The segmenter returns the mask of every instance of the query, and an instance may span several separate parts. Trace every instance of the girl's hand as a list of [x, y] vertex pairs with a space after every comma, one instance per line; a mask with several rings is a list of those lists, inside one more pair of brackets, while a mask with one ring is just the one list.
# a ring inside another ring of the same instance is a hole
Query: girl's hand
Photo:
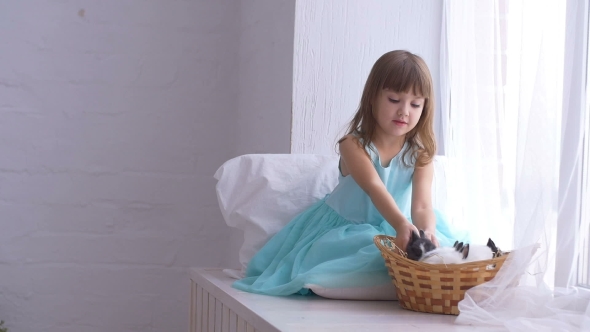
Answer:
[[425, 236], [433, 242], [433, 243], [437, 248], [440, 247], [438, 240], [435, 235], [435, 231], [433, 230], [424, 230]]
[[414, 225], [407, 221], [396, 229], [396, 238], [394, 243], [397, 247], [405, 252], [407, 251], [407, 246], [411, 238], [412, 232], [416, 232], [416, 234], [420, 234], [418, 230]]

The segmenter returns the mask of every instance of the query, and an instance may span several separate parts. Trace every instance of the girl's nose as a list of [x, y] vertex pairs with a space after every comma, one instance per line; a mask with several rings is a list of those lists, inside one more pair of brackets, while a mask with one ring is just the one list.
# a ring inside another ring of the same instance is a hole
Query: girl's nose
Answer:
[[409, 115], [409, 112], [411, 105], [407, 103], [403, 103], [400, 107], [399, 111], [398, 112], [400, 116], [405, 116]]

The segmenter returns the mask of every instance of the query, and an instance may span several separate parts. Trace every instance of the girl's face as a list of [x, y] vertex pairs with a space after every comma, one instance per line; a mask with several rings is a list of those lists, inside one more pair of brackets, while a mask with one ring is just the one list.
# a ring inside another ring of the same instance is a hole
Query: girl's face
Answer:
[[378, 94], [373, 110], [373, 115], [376, 121], [377, 125], [376, 131], [387, 136], [404, 136], [416, 126], [424, 108], [425, 98], [421, 96], [417, 96], [409, 92], [395, 92], [391, 90], [385, 89]]

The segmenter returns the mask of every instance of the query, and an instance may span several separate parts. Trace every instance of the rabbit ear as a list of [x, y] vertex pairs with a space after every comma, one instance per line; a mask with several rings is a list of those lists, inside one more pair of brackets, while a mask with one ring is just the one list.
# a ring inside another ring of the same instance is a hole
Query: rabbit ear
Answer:
[[463, 247], [462, 251], [463, 255], [463, 259], [466, 259], [468, 257], [469, 253], [469, 244], [467, 244]]
[[498, 249], [495, 244], [491, 239], [490, 237], [488, 240], [487, 246], [491, 249], [494, 254], [497, 254], [498, 253]]
[[419, 239], [419, 237], [417, 233], [413, 231], [412, 230], [412, 234], [411, 237], [410, 242], [414, 242]]
[[426, 236], [425, 237], [425, 232], [423, 230], [419, 230], [420, 234], [420, 238], [425, 238]]
[[501, 251], [490, 238], [488, 241], [487, 246], [491, 249], [493, 253], [493, 257], [499, 257], [505, 254]]
[[456, 242], [454, 246], [455, 250], [459, 252], [462, 252], [464, 247], [463, 242]]

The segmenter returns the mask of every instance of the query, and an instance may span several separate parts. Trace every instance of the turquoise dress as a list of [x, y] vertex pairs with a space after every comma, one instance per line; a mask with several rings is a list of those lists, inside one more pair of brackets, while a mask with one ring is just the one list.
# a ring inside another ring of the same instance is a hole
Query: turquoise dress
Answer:
[[[344, 176], [340, 173], [339, 182], [333, 191], [298, 215], [264, 245], [248, 264], [245, 278], [234, 282], [233, 287], [248, 292], [271, 295], [309, 294], [306, 285], [317, 285], [326, 288], [372, 287], [392, 283], [380, 252], [373, 242], [374, 235], [385, 234], [395, 236], [395, 231], [375, 207], [369, 197], [350, 176]], [[403, 151], [409, 147], [407, 143], [400, 152], [393, 158], [388, 166], [383, 167], [375, 147], [371, 144], [367, 150], [380, 177], [402, 212], [410, 219], [413, 167], [406, 167], [402, 161]], [[441, 213], [435, 210], [436, 222], [436, 235], [441, 246], [452, 246], [455, 240], [467, 242], [467, 234], [453, 229]]]

